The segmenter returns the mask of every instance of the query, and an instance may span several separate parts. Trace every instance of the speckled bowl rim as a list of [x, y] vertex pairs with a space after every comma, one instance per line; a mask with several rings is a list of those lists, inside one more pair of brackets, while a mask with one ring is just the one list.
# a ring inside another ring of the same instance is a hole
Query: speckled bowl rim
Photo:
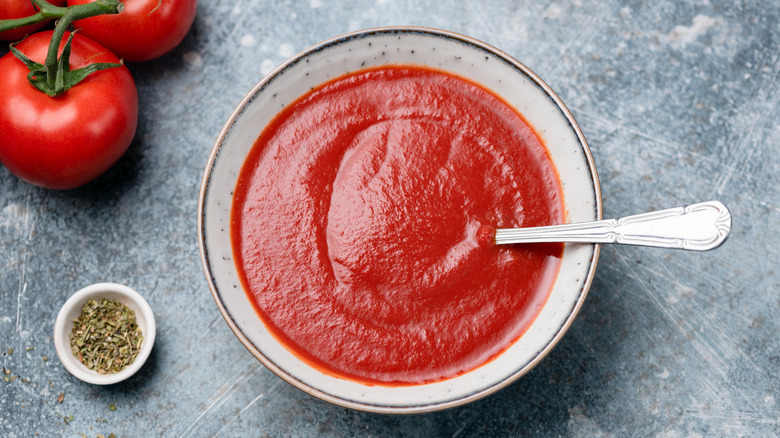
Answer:
[[230, 134], [237, 120], [247, 107], [269, 82], [309, 55], [346, 41], [371, 35], [417, 33], [454, 40], [490, 53], [520, 71], [538, 86], [554, 104], [565, 118], [581, 146], [588, 169], [594, 195], [593, 204], [594, 219], [602, 219], [602, 204], [599, 180], [594, 161], [585, 137], [571, 113], [554, 91], [537, 75], [524, 65], [504, 52], [479, 40], [453, 32], [423, 27], [406, 26], [402, 27], [393, 26], [355, 31], [322, 42], [296, 55], [265, 76], [242, 100], [230, 116], [220, 132], [209, 157], [203, 178], [198, 206], [198, 240], [201, 259], [211, 293], [219, 310], [234, 333], [246, 348], [264, 365], [284, 380], [301, 390], [315, 397], [337, 405], [370, 412], [390, 414], [408, 414], [438, 411], [466, 404], [494, 393], [512, 383], [535, 367], [560, 341], [579, 312], [593, 280], [600, 250], [600, 245], [574, 244], [587, 247], [591, 254], [588, 268], [575, 304], [555, 334], [531, 361], [518, 368], [516, 372], [495, 385], [457, 399], [434, 403], [402, 406], [392, 405], [367, 404], [338, 397], [308, 385], [278, 366], [261, 352], [244, 334], [224, 304], [210, 265], [210, 253], [206, 242], [207, 226], [205, 207], [208, 195], [212, 169], [219, 157], [221, 145]]

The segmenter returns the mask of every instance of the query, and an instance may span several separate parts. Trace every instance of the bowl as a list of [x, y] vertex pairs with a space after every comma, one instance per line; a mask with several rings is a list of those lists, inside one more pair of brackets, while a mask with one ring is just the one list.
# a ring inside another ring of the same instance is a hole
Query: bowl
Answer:
[[502, 352], [482, 366], [448, 379], [417, 385], [379, 385], [336, 376], [311, 365], [283, 346], [261, 320], [243, 288], [235, 263], [231, 242], [230, 219], [232, 199], [240, 169], [259, 134], [281, 109], [318, 85], [347, 73], [370, 67], [401, 64], [419, 65], [446, 71], [476, 83], [498, 95], [525, 117], [546, 146], [561, 181], [566, 223], [601, 219], [601, 198], [597, 173], [585, 138], [570, 112], [552, 89], [527, 67], [500, 50], [470, 37], [442, 30], [414, 27], [387, 27], [353, 32], [321, 43], [293, 57], [266, 76], [243, 99], [222, 128], [208, 160], [201, 188], [198, 216], [199, 245], [203, 266], [211, 292], [219, 310], [236, 336], [255, 357], [280, 377], [308, 394], [338, 405], [360, 410], [392, 414], [429, 412], [465, 404], [495, 392], [521, 377], [542, 360], [563, 336], [582, 305], [594, 275], [600, 246], [591, 244], [565, 244], [559, 271], [548, 299], [527, 331]]
[[[153, 312], [146, 300], [136, 291], [124, 285], [113, 283], [97, 283], [88, 286], [78, 291], [67, 300], [61, 309], [55, 322], [54, 333], [55, 349], [64, 367], [73, 375], [83, 381], [98, 385], [108, 385], [123, 381], [131, 377], [144, 365], [152, 350], [156, 335], [156, 326]], [[99, 300], [103, 298], [119, 302], [125, 305], [135, 312], [136, 322], [142, 331], [143, 339], [140, 351], [132, 363], [117, 373], [107, 374], [100, 374], [81, 363], [71, 350], [70, 343], [70, 335], [74, 325], [74, 320], [81, 314], [83, 305], [90, 300]]]

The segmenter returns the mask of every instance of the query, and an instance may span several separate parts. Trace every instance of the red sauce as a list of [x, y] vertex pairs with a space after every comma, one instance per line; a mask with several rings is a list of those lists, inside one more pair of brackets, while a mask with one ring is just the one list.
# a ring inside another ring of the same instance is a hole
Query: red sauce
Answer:
[[493, 228], [558, 224], [564, 219], [560, 183], [543, 144], [522, 117], [496, 96], [472, 83], [442, 72], [415, 67], [386, 67], [360, 71], [322, 85], [285, 108], [259, 136], [241, 171], [234, 199], [231, 231], [235, 257], [244, 286], [266, 326], [291, 352], [331, 375], [364, 382], [396, 385], [429, 382], [450, 378], [484, 364], [506, 348], [528, 328], [547, 299], [561, 262], [562, 244], [493, 247]]

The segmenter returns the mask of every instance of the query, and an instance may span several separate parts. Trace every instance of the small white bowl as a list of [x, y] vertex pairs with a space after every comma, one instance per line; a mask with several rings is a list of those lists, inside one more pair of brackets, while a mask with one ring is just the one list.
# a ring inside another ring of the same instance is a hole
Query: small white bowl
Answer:
[[[143, 365], [151, 353], [156, 335], [156, 326], [154, 316], [151, 308], [147, 302], [138, 292], [124, 285], [113, 283], [96, 283], [79, 290], [66, 301], [59, 313], [56, 320], [54, 330], [54, 342], [57, 353], [62, 363], [69, 372], [81, 380], [92, 384], [103, 385], [113, 384], [127, 379], [136, 373]], [[143, 334], [141, 349], [133, 363], [118, 373], [108, 374], [101, 374], [87, 367], [72, 353], [70, 343], [70, 334], [74, 325], [73, 321], [81, 314], [83, 305], [90, 300], [98, 300], [104, 298], [116, 301], [124, 304], [134, 311], [137, 323]]]
[[232, 197], [241, 167], [259, 134], [281, 109], [313, 88], [331, 79], [365, 68], [396, 64], [424, 66], [446, 71], [481, 85], [498, 95], [525, 117], [545, 144], [561, 180], [567, 223], [599, 220], [602, 214], [600, 188], [594, 162], [584, 137], [572, 115], [552, 89], [527, 67], [500, 50], [467, 36], [440, 30], [412, 27], [389, 27], [354, 32], [321, 43], [291, 58], [259, 82], [240, 103], [224, 126], [214, 146], [204, 175], [198, 213], [199, 241], [202, 262], [215, 302], [230, 327], [247, 349], [273, 372], [303, 391], [334, 404], [373, 412], [403, 414], [434, 411], [468, 403], [505, 387], [525, 374], [545, 357], [563, 336], [582, 305], [595, 273], [600, 246], [592, 244], [566, 244], [559, 273], [547, 302], [526, 332], [504, 351], [488, 363], [453, 378], [428, 384], [397, 386], [372, 385], [335, 377], [313, 367], [286, 348], [263, 323], [243, 288], [233, 258], [230, 231]]

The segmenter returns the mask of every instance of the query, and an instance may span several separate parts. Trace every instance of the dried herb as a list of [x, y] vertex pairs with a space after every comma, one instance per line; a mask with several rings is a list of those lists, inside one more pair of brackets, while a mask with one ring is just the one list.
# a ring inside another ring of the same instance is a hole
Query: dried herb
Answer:
[[62, 403], [65, 395], [63, 391], [58, 397], [57, 400], [58, 403]]
[[74, 420], [74, 416], [72, 415], [70, 415], [67, 417], [60, 413], [55, 410], [54, 413], [58, 416], [63, 420], [66, 425], [73, 421]]
[[73, 321], [74, 325], [70, 338], [72, 352], [85, 366], [96, 371], [101, 374], [112, 374], [120, 371], [132, 363], [140, 350], [143, 339], [141, 330], [136, 323], [135, 313], [124, 304], [103, 298], [99, 301], [90, 300], [83, 306], [81, 315]]

